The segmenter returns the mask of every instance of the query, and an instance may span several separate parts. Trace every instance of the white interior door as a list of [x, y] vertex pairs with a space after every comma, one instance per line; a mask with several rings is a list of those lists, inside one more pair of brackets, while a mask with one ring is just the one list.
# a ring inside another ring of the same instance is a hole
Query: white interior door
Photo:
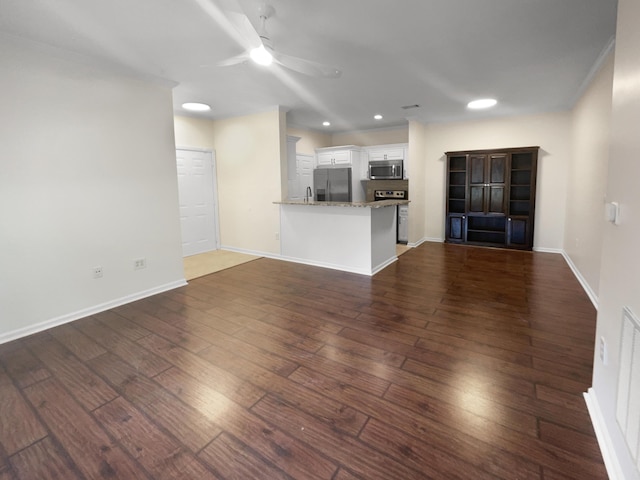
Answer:
[[215, 175], [215, 166], [213, 152], [184, 149], [177, 149], [176, 154], [179, 194], [179, 202], [182, 240], [183, 256], [189, 256], [217, 249], [219, 244], [217, 210], [216, 206], [217, 198]]

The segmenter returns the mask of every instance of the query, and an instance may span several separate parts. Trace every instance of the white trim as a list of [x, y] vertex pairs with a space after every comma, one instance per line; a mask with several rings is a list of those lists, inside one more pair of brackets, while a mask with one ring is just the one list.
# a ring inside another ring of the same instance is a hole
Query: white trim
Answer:
[[413, 248], [420, 246], [423, 243], [427, 242], [440, 243], [444, 243], [444, 238], [428, 237], [424, 237], [415, 242], [411, 242], [406, 245]]
[[179, 82], [167, 78], [152, 74], [142, 72], [143, 68], [134, 68], [133, 65], [119, 62], [115, 62], [105, 57], [90, 56], [83, 53], [76, 52], [28, 38], [10, 33], [0, 32], [0, 40], [3, 44], [7, 44], [32, 51], [41, 54], [77, 64], [111, 75], [123, 76], [135, 80], [147, 82], [167, 88], [172, 89], [179, 85]]
[[590, 299], [596, 310], [598, 310], [599, 301], [598, 297], [581, 273], [577, 267], [573, 262], [568, 254], [563, 249], [562, 255], [577, 279]]
[[22, 328], [0, 335], [0, 344], [14, 340], [54, 327], [61, 325], [98, 313], [160, 293], [187, 285], [185, 279], [175, 281], [133, 294], [132, 294], [90, 307], [54, 318], [37, 324]]
[[220, 249], [224, 250], [257, 256], [283, 261], [302, 264], [343, 271], [351, 273], [372, 276], [379, 272], [399, 259], [395, 256], [384, 262], [374, 267], [370, 270], [349, 268], [345, 268], [344, 266], [327, 263], [311, 261], [292, 257], [286, 257], [282, 255], [245, 249], [223, 245]]
[[372, 276], [396, 261], [399, 259], [395, 256], [370, 270], [346, 267], [343, 265], [337, 265], [328, 263], [312, 261], [298, 258], [281, 256], [277, 259], [284, 261], [318, 267], [331, 269], [351, 273], [369, 276]]
[[186, 146], [176, 145], [175, 149], [178, 150], [186, 150], [190, 151], [207, 153], [208, 152], [212, 152], [215, 151], [209, 148], [204, 148], [198, 147]]
[[370, 274], [367, 274], [371, 276], [372, 276], [381, 271], [385, 268], [398, 260], [398, 256], [395, 256], [373, 268]]
[[274, 259], [278, 260], [282, 259], [281, 255], [272, 253], [252, 250], [240, 248], [224, 245], [219, 248], [223, 250], [246, 254], [256, 256]]
[[408, 241], [407, 246], [414, 248], [417, 247], [426, 241], [424, 237], [422, 238], [416, 242], [409, 242]]
[[425, 242], [440, 243], [444, 243], [445, 241], [445, 239], [444, 238], [434, 237], [424, 237], [416, 244], [418, 245]]
[[203, 112], [189, 112], [178, 106], [183, 102], [177, 100], [174, 94], [174, 100], [175, 104], [173, 110], [174, 116], [182, 117], [199, 118], [205, 120], [214, 121], [229, 120], [234, 119], [271, 112], [287, 113], [290, 108], [278, 105], [272, 105], [259, 108], [243, 110], [230, 114], [226, 114], [216, 115], [214, 110], [202, 113]]
[[547, 253], [562, 254], [563, 254], [563, 250], [561, 249], [550, 248], [542, 247], [534, 247], [531, 249], [535, 252]]
[[605, 421], [593, 388], [589, 388], [588, 391], [583, 394], [602, 455], [605, 466], [610, 480], [623, 480], [625, 478], [612, 441], [607, 429]]
[[[361, 147], [368, 155], [371, 151], [380, 150], [384, 150], [396, 148], [397, 150], [398, 148], [407, 149], [409, 144], [405, 142], [403, 143], [384, 144], [374, 145], [369, 145]], [[403, 178], [403, 180], [408, 180], [408, 178]]]
[[603, 65], [606, 59], [613, 49], [615, 45], [615, 35], [613, 35], [608, 39], [607, 43], [596, 59], [594, 63], [581, 84], [574, 94], [571, 100], [570, 108], [573, 108], [583, 95], [600, 69]]
[[343, 266], [320, 262], [316, 262], [292, 257], [287, 257], [277, 254], [262, 252], [222, 245], [221, 249], [246, 254], [295, 263], [343, 271], [363, 275], [372, 276], [385, 268], [389, 265], [397, 261], [398, 257], [396, 256], [369, 270], [361, 269], [346, 268]]
[[[333, 134], [341, 135], [350, 134], [355, 134], [376, 132], [393, 131], [408, 130], [408, 124], [406, 123], [398, 124], [379, 127], [360, 129], [354, 130], [346, 130], [337, 132], [333, 132]], [[407, 142], [401, 142], [397, 144], [388, 144], [391, 145], [408, 145]], [[375, 145], [374, 147], [379, 145]]]
[[[399, 123], [381, 127], [367, 128], [355, 130], [335, 130], [335, 131], [325, 128], [314, 128], [295, 123], [287, 123], [287, 128], [291, 128], [322, 133], [326, 134], [330, 136], [335, 135], [344, 135], [364, 133], [388, 131], [393, 131], [408, 130], [408, 124], [404, 123]], [[407, 145], [407, 142], [402, 142], [398, 145]]]

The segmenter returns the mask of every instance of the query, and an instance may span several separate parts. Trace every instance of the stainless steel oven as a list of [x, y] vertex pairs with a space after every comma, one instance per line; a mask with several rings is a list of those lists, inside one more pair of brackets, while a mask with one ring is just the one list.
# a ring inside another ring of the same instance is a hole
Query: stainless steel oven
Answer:
[[[397, 243], [406, 244], [408, 243], [408, 205], [398, 205], [396, 215], [397, 213]], [[388, 200], [392, 199], [397, 200], [403, 200], [408, 198], [406, 191], [396, 190], [374, 190], [374, 197], [375, 201]]]
[[369, 174], [369, 179], [375, 180], [384, 179], [403, 179], [403, 160], [383, 160], [381, 161], [370, 161], [368, 166]]

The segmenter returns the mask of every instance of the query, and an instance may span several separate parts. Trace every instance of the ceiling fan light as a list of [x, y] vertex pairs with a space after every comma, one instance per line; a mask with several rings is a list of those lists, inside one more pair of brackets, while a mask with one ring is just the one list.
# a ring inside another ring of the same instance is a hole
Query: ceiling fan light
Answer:
[[321, 124], [326, 127], [327, 127], [331, 125], [332, 124], [328, 121], [325, 121]]
[[267, 66], [271, 64], [273, 60], [272, 54], [268, 51], [266, 49], [263, 44], [255, 48], [250, 51], [250, 58], [256, 63], [260, 65]]
[[192, 102], [182, 103], [182, 107], [186, 110], [191, 111], [202, 112], [211, 110], [211, 108], [208, 104]]
[[490, 108], [496, 105], [497, 104], [497, 100], [490, 98], [486, 98], [484, 99], [480, 99], [472, 101], [467, 104], [467, 108], [472, 109], [483, 109]]
[[374, 119], [377, 120], [382, 120], [383, 118], [384, 117], [380, 114], [376, 114], [375, 116], [374, 114]]

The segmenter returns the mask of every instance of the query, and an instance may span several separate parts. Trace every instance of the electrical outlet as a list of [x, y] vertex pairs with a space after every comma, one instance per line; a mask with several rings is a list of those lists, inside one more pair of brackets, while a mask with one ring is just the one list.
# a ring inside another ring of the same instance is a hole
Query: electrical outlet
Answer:
[[608, 361], [608, 357], [606, 343], [605, 339], [601, 335], [599, 343], [599, 353], [600, 359], [603, 365], [607, 365]]
[[95, 279], [104, 277], [103, 276], [103, 268], [102, 266], [98, 266], [93, 268], [93, 278]]
[[146, 258], [139, 258], [134, 260], [134, 270], [138, 270], [146, 268]]

